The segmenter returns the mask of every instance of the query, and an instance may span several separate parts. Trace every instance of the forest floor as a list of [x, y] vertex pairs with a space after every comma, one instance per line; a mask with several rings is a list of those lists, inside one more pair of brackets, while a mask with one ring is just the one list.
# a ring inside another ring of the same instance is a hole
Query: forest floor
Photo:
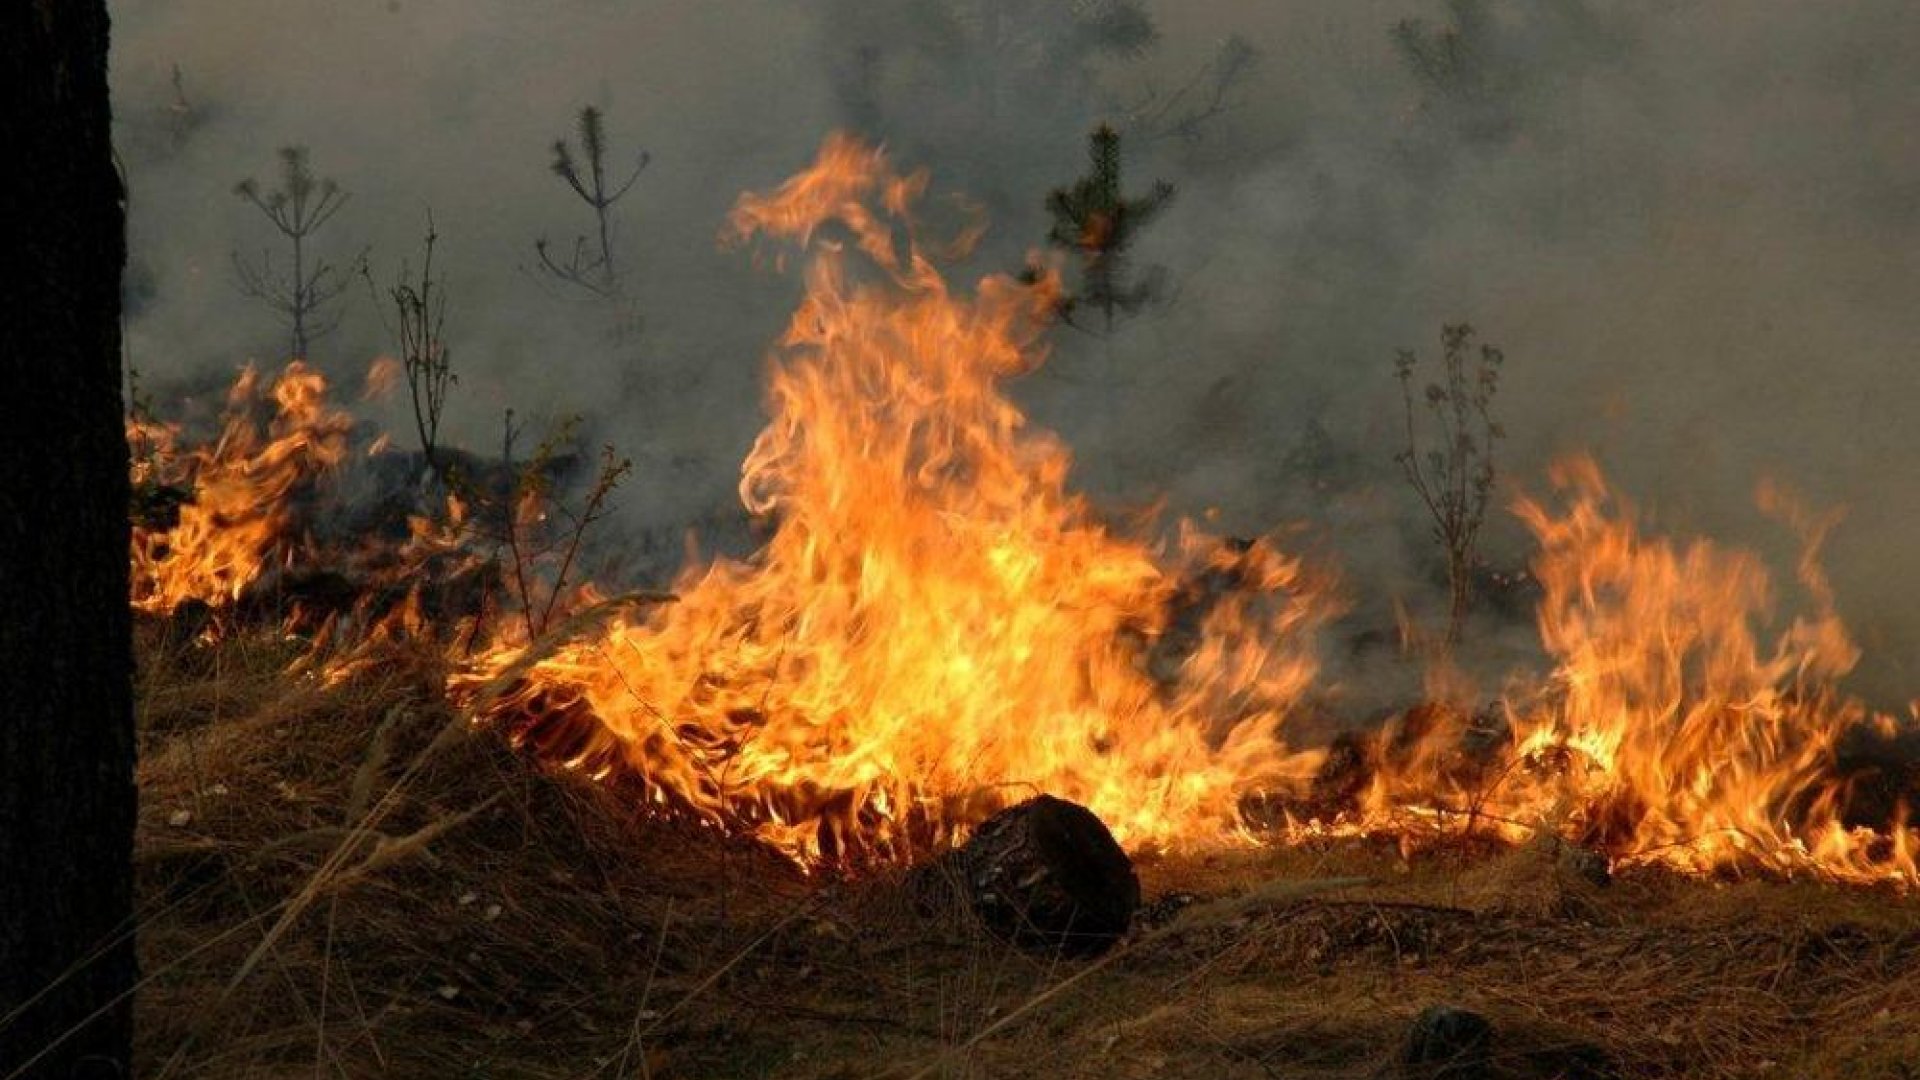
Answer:
[[449, 1078], [1394, 1077], [1415, 1016], [1435, 1003], [1471, 1009], [1490, 1020], [1492, 1077], [1920, 1077], [1920, 900], [1815, 882], [1699, 881], [1630, 871], [1599, 888], [1549, 849], [1400, 851], [1390, 843], [1353, 842], [1140, 861], [1147, 906], [1135, 933], [1103, 957], [1078, 961], [1019, 952], [960, 916], [922, 916], [896, 874], [851, 881], [804, 874], [758, 846], [638, 812], [631, 792], [536, 764], [446, 710], [432, 659], [396, 655], [339, 683], [286, 673], [299, 644], [245, 635], [215, 647], [168, 641], [150, 624], [141, 639], [140, 1076], [159, 1078], [398, 1077]]

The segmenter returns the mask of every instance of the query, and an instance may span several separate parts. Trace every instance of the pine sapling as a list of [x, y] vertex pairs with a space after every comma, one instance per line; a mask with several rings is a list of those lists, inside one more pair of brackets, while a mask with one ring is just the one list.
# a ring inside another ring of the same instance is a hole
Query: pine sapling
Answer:
[[651, 160], [645, 149], [638, 153], [635, 165], [622, 182], [609, 184], [607, 150], [602, 111], [587, 105], [578, 115], [579, 154], [563, 139], [553, 142], [551, 169], [594, 214], [596, 233], [593, 240], [580, 234], [565, 262], [555, 258], [545, 236], [534, 243], [542, 271], [556, 280], [608, 299], [619, 295], [621, 280], [615, 264], [612, 240], [614, 232], [613, 207], [629, 192]]
[[[333, 330], [340, 318], [338, 301], [348, 285], [353, 267], [344, 272], [323, 259], [309, 257], [309, 240], [334, 218], [349, 196], [333, 180], [314, 177], [306, 147], [290, 146], [280, 149], [281, 186], [265, 191], [253, 177], [238, 182], [233, 191], [261, 212], [287, 242], [289, 266], [276, 265], [272, 250], [264, 250], [258, 262], [247, 260], [236, 251], [231, 254], [241, 292], [277, 313], [289, 327], [291, 357], [307, 359], [312, 341]], [[364, 262], [364, 251], [354, 259], [354, 267]]]
[[[1045, 202], [1053, 220], [1047, 241], [1067, 251], [1077, 264], [1079, 283], [1057, 301], [1057, 313], [1066, 324], [1088, 331], [1085, 314], [1096, 311], [1100, 317], [1099, 333], [1105, 338], [1104, 408], [1110, 423], [1118, 412], [1118, 374], [1111, 336], [1119, 319], [1136, 313], [1161, 293], [1164, 275], [1155, 267], [1136, 280], [1128, 267], [1131, 249], [1141, 230], [1163, 211], [1175, 193], [1171, 184], [1157, 180], [1143, 197], [1127, 197], [1123, 191], [1121, 137], [1111, 125], [1101, 124], [1089, 137], [1090, 172], [1067, 187], [1052, 190]], [[1118, 483], [1118, 465], [1109, 458], [1110, 479]]]
[[1144, 196], [1129, 198], [1123, 194], [1120, 134], [1110, 126], [1102, 123], [1089, 138], [1090, 172], [1069, 186], [1051, 191], [1046, 204], [1053, 220], [1047, 241], [1067, 251], [1078, 263], [1080, 286], [1061, 301], [1060, 315], [1076, 327], [1076, 313], [1091, 309], [1102, 314], [1105, 330], [1111, 332], [1118, 317], [1137, 312], [1160, 292], [1162, 274], [1155, 268], [1135, 282], [1128, 268], [1130, 251], [1141, 230], [1163, 211], [1174, 195], [1173, 185], [1157, 180]]

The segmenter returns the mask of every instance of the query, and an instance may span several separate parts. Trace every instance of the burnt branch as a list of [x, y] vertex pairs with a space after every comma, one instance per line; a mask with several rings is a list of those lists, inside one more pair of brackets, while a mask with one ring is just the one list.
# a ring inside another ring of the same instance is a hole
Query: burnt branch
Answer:
[[[383, 290], [395, 316], [386, 326], [395, 341], [407, 385], [420, 448], [429, 468], [444, 489], [448, 480], [446, 468], [439, 452], [438, 431], [450, 388], [458, 382], [444, 336], [447, 302], [444, 280], [434, 278], [437, 232], [429, 210], [420, 268], [417, 277], [403, 262], [396, 283]], [[370, 270], [363, 265], [362, 272], [377, 301], [381, 291], [375, 284]]]

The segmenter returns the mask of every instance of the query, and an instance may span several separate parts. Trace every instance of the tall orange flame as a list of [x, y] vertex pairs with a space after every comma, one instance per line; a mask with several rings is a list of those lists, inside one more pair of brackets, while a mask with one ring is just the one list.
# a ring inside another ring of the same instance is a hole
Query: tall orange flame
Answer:
[[[1278, 729], [1315, 672], [1302, 630], [1326, 610], [1295, 560], [1262, 543], [1241, 550], [1186, 528], [1169, 551], [1109, 529], [1067, 485], [1071, 456], [1056, 438], [1031, 426], [999, 384], [1041, 363], [1040, 336], [1058, 284], [987, 277], [971, 297], [951, 292], [905, 220], [926, 176], [895, 174], [882, 153], [840, 136], [827, 142], [813, 168], [768, 195], [742, 197], [730, 221], [730, 238], [793, 239], [812, 252], [805, 295], [770, 371], [769, 422], [746, 459], [740, 491], [746, 507], [778, 523], [770, 543], [751, 560], [690, 569], [678, 584], [679, 601], [565, 645], [537, 663], [495, 713], [589, 711], [590, 730], [529, 731], [589, 769], [627, 769], [667, 801], [766, 838], [806, 860], [905, 854], [1036, 790], [1085, 802], [1134, 847], [1234, 833], [1242, 794], [1312, 767], [1285, 749]], [[1191, 612], [1198, 635], [1177, 649], [1170, 633], [1182, 591], [1208, 572], [1231, 574], [1240, 587]], [[862, 270], [828, 229], [836, 224], [865, 258]]]

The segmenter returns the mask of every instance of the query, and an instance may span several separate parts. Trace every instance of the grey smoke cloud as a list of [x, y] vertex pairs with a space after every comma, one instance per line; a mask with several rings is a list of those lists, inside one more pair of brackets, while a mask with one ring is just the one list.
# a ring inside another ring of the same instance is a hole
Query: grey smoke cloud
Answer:
[[[1180, 85], [1232, 33], [1259, 49], [1261, 64], [1199, 140], [1136, 141], [1128, 165], [1135, 188], [1164, 177], [1181, 193], [1144, 239], [1139, 261], [1167, 267], [1175, 293], [1109, 339], [1062, 332], [1052, 366], [1016, 391], [1087, 459], [1087, 482], [1103, 495], [1168, 493], [1176, 511], [1219, 507], [1224, 527], [1246, 532], [1301, 518], [1325, 532], [1370, 615], [1421, 589], [1425, 536], [1392, 470], [1400, 408], [1390, 358], [1403, 345], [1434, 353], [1441, 321], [1467, 318], [1507, 350], [1505, 476], [1536, 492], [1552, 455], [1586, 448], [1662, 523], [1783, 554], [1788, 541], [1751, 508], [1754, 482], [1769, 475], [1850, 514], [1828, 550], [1842, 606], [1867, 648], [1860, 687], [1891, 704], [1920, 686], [1919, 464], [1909, 432], [1920, 407], [1915, 258], [1920, 249], [1919, 12], [1902, 3], [1488, 3], [1478, 78], [1452, 99], [1414, 77], [1388, 34], [1401, 18], [1443, 27], [1453, 15], [1439, 0], [1155, 3], [1159, 42], [1132, 54], [1075, 53], [1072, 34], [1097, 3], [721, 0], [663, 2], [456, 0], [121, 0], [116, 7], [115, 90], [132, 193], [134, 257], [152, 284], [128, 327], [133, 359], [156, 389], [200, 384], [250, 358], [273, 363], [280, 331], [232, 290], [227, 252], [266, 244], [265, 224], [228, 191], [241, 176], [269, 178], [277, 145], [308, 144], [317, 169], [354, 193], [323, 246], [342, 261], [367, 244], [382, 276], [414, 250], [431, 205], [454, 298], [448, 326], [462, 380], [448, 418], [456, 440], [491, 446], [501, 411], [588, 414], [593, 438], [615, 440], [640, 466], [623, 504], [655, 561], [671, 565], [681, 527], [726, 533], [739, 459], [758, 425], [763, 358], [798, 289], [713, 240], [736, 193], [773, 184], [805, 162], [828, 129], [853, 125], [987, 205], [994, 230], [965, 275], [1012, 268], [1047, 229], [1041, 197], [1082, 170], [1086, 128]], [[621, 210], [638, 327], [614, 334], [607, 316], [527, 274], [537, 235], [566, 244], [589, 220], [547, 169], [548, 146], [587, 102], [605, 107], [617, 154], [645, 147], [653, 161]], [[316, 359], [346, 376], [387, 346], [364, 289]], [[168, 129], [170, 67], [181, 67], [197, 126], [176, 144]], [[1517, 559], [1524, 539], [1505, 522], [1490, 542]]]

